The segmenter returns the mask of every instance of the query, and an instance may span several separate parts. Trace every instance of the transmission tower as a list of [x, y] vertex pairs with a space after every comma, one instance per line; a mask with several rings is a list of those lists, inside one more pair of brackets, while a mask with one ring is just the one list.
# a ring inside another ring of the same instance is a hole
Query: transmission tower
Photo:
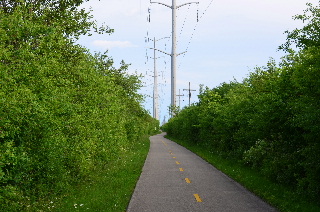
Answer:
[[186, 53], [184, 52], [177, 54], [176, 51], [176, 46], [177, 48], [176, 41], [176, 25], [177, 27], [176, 20], [176, 10], [181, 7], [186, 5], [196, 3], [194, 4], [199, 4], [199, 2], [191, 2], [182, 4], [177, 6], [176, 4], [176, 0], [172, 0], [172, 4], [171, 6], [160, 2], [149, 2], [152, 3], [156, 3], [167, 7], [171, 9], [172, 11], [172, 49], [171, 54], [164, 52], [160, 50], [156, 49], [157, 50], [170, 56], [171, 56], [171, 106], [174, 107], [176, 106], [176, 57], [180, 55]]
[[179, 109], [181, 109], [180, 104], [180, 97], [183, 96], [185, 96], [180, 94], [180, 88], [179, 90], [179, 94], [177, 95], [179, 98]]
[[154, 82], [153, 99], [153, 118], [159, 120], [158, 103], [158, 87], [157, 89], [158, 83], [158, 79], [157, 81], [158, 75], [156, 67], [156, 61], [159, 57], [157, 59], [156, 54], [156, 42], [161, 40], [164, 39], [168, 38], [170, 37], [166, 37], [156, 40], [156, 38], [152, 39], [149, 40], [152, 40], [154, 43], [154, 48], [150, 48], [154, 50], [154, 57], [152, 58], [154, 61]]

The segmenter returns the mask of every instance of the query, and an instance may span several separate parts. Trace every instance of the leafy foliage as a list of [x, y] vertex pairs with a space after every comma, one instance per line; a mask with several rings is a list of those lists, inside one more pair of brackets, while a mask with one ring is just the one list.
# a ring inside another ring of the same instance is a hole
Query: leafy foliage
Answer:
[[[308, 8], [303, 15], [296, 16], [296, 19], [307, 22], [305, 27], [288, 32], [287, 43], [280, 47], [287, 51], [288, 55], [282, 58], [282, 62], [278, 65], [271, 59], [266, 67], [257, 67], [242, 83], [236, 82], [224, 83], [213, 89], [201, 89], [198, 103], [182, 110], [178, 116], [173, 118], [163, 127], [169, 135], [178, 139], [184, 139], [206, 146], [219, 154], [239, 160], [256, 169], [275, 182], [290, 186], [296, 189], [297, 193], [302, 194], [314, 200], [320, 199], [320, 160], [318, 156], [320, 152], [320, 118], [320, 71], [320, 56], [319, 45], [320, 24], [319, 20], [320, 12], [320, 7], [308, 4]], [[296, 53], [292, 48], [299, 48]]]
[[13, 1], [8, 0], [0, 2], [0, 137], [0, 211], [33, 211], [37, 208], [41, 208], [40, 202], [52, 196], [64, 195], [70, 189], [79, 183], [89, 179], [94, 171], [101, 166], [107, 166], [110, 161], [116, 160], [119, 154], [129, 150], [129, 146], [143, 135], [149, 134], [158, 129], [159, 121], [153, 120], [140, 105], [142, 98], [137, 93], [140, 83], [139, 77], [126, 74], [127, 66], [124, 62], [119, 69], [114, 68], [112, 59], [103, 54], [91, 55], [88, 50], [73, 43], [80, 34], [86, 34], [92, 28], [96, 27], [89, 14], [76, 8], [83, 1]]

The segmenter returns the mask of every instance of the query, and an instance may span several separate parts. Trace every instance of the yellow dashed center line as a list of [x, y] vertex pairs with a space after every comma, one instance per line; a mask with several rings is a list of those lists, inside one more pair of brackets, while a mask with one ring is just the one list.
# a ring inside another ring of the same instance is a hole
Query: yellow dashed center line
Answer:
[[202, 202], [202, 200], [198, 194], [194, 194], [194, 196], [197, 202]]
[[[194, 196], [197, 202], [202, 202], [202, 200], [199, 195], [200, 194], [194, 194]], [[185, 178], [186, 183], [189, 183], [187, 184], [191, 183], [191, 180], [189, 178]], [[168, 146], [166, 142], [164, 141], [160, 141], [166, 146]], [[178, 161], [175, 161], [177, 165], [182, 164]], [[174, 155], [171, 150], [168, 150], [171, 155]], [[185, 170], [183, 168], [179, 168], [179, 169], [181, 172]], [[175, 157], [171, 157], [175, 159], [177, 158]]]
[[163, 141], [162, 142], [166, 147], [167, 145], [167, 143]]
[[[203, 202], [199, 195], [200, 194], [194, 194], [194, 196], [197, 202]], [[187, 184], [191, 183], [191, 180], [189, 178], [185, 178], [186, 183], [189, 183]], [[161, 142], [166, 146], [168, 146], [168, 144], [164, 141], [162, 140]], [[179, 171], [183, 172], [184, 170], [183, 168], [179, 168]], [[171, 155], [174, 155], [171, 150], [168, 150]], [[179, 161], [175, 161], [177, 165], [181, 164]], [[174, 159], [176, 159], [176, 157], [171, 157]]]

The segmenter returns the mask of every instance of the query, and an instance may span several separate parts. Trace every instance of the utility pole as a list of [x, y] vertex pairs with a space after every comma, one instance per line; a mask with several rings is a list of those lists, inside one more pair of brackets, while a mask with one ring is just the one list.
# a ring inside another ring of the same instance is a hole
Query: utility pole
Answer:
[[160, 2], [149, 2], [151, 3], [155, 3], [160, 4], [169, 8], [172, 9], [172, 50], [171, 54], [158, 50], [159, 51], [166, 54], [171, 56], [171, 106], [174, 107], [176, 106], [176, 57], [180, 55], [180, 54], [184, 54], [185, 52], [177, 54], [176, 51], [176, 46], [177, 48], [176, 41], [176, 10], [181, 7], [186, 5], [196, 3], [194, 4], [199, 4], [199, 2], [193, 2], [185, 3], [181, 5], [177, 6], [176, 4], [176, 0], [172, 0], [172, 4], [171, 6]]
[[154, 58], [153, 56], [154, 62], [154, 82], [153, 99], [153, 118], [159, 120], [158, 103], [158, 90], [157, 86], [158, 84], [158, 80], [157, 82], [158, 75], [156, 67], [156, 61], [158, 58], [156, 56], [156, 42], [163, 39], [167, 38], [169, 37], [166, 37], [156, 40], [156, 38], [152, 39], [154, 40], [150, 39], [154, 42], [154, 48], [152, 48], [154, 51]]
[[153, 117], [158, 120], [159, 119], [158, 114], [158, 93], [157, 86], [158, 84], [157, 79], [158, 75], [156, 67], [156, 49], [155, 51], [156, 45], [156, 40], [154, 37], [154, 59], [153, 57], [154, 61], [154, 83], [153, 100]]
[[177, 95], [179, 98], [179, 109], [181, 109], [180, 106], [180, 97], [185, 95], [180, 95], [180, 88], [179, 90], [179, 95]]
[[189, 107], [190, 105], [191, 95], [191, 91], [197, 91], [195, 90], [191, 90], [190, 85], [190, 81], [189, 84], [189, 89], [183, 89], [184, 91], [188, 91], [189, 93]]

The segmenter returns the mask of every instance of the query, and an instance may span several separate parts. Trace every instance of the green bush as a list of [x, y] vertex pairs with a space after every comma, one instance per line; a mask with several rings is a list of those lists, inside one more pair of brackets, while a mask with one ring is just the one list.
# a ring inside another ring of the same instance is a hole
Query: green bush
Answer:
[[[126, 74], [128, 66], [123, 62], [119, 69], [114, 68], [112, 59], [103, 54], [92, 55], [84, 48], [74, 43], [78, 35], [88, 33], [90, 28], [96, 28], [95, 23], [90, 20], [89, 14], [76, 8], [82, 1], [67, 1], [62, 1], [57, 4], [53, 1], [19, 1], [0, 8], [0, 154], [0, 211], [33, 211], [41, 207], [41, 203], [51, 198], [65, 195], [71, 189], [81, 182], [90, 181], [92, 174], [97, 168], [107, 167], [110, 162], [118, 159], [119, 154], [128, 150], [132, 143], [138, 138], [149, 133], [153, 133], [159, 129], [159, 122], [153, 119], [141, 106], [142, 97], [137, 92], [141, 85], [139, 76]], [[55, 13], [57, 8], [60, 13]]]
[[[182, 110], [177, 116], [172, 118], [163, 128], [167, 131], [169, 136], [204, 145], [216, 153], [240, 161], [257, 170], [275, 182], [287, 185], [296, 190], [297, 194], [302, 194], [313, 200], [318, 200], [320, 196], [320, 160], [319, 156], [320, 150], [319, 142], [320, 132], [320, 71], [319, 34], [320, 24], [319, 15], [320, 7], [310, 4], [304, 15], [297, 15], [295, 19], [304, 21], [305, 25], [302, 29], [298, 29], [288, 32], [287, 42], [279, 48], [286, 50], [287, 54], [278, 66], [272, 59], [265, 67], [258, 67], [242, 82], [236, 82], [224, 83], [213, 89], [200, 89], [199, 102]], [[293, 44], [297, 51], [291, 50]]]

